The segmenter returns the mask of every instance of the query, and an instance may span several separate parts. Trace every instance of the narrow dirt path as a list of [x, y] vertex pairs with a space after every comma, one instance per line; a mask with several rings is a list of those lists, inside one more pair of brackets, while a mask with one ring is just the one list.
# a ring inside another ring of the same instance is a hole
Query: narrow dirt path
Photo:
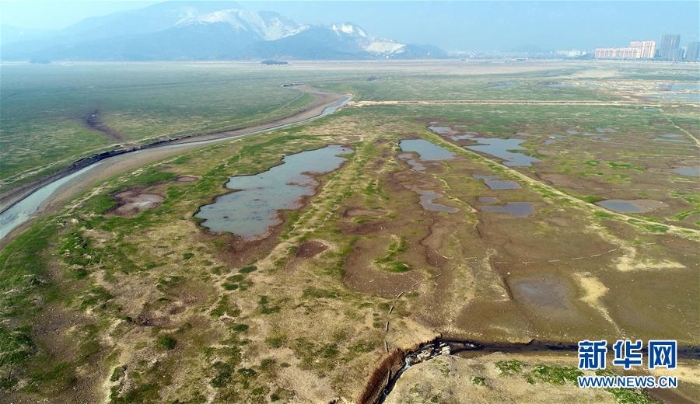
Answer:
[[[694, 142], [696, 147], [700, 147], [700, 139], [699, 139], [689, 132], [675, 123], [671, 118], [670, 116], [666, 115], [667, 120], [668, 119], [669, 123], [687, 136]], [[659, 111], [664, 114], [666, 114], [665, 113], [662, 108], [659, 107]]]
[[[629, 224], [647, 226], [663, 226], [667, 228], [669, 233], [686, 238], [691, 236], [695, 239], [700, 239], [700, 230], [693, 229], [669, 224], [663, 224], [638, 217], [631, 216], [606, 209], [597, 205], [586, 202], [543, 182], [530, 177], [514, 169], [504, 165], [500, 165], [501, 168], [514, 177], [530, 186], [530, 188], [541, 193], [550, 193], [570, 203], [579, 208], [587, 211], [592, 214], [599, 212], [612, 216]], [[426, 136], [432, 142], [462, 155], [475, 156], [481, 161], [485, 163], [493, 162], [494, 161], [478, 153], [455, 145], [443, 139], [439, 136], [435, 134], [430, 134]]]

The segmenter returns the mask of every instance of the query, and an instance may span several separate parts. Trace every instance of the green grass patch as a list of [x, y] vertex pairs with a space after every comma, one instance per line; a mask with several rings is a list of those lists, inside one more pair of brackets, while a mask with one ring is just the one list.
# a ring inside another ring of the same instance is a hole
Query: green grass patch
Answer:
[[483, 377], [477, 376], [473, 376], [471, 380], [472, 384], [478, 386], [485, 386], [486, 384], [486, 379]]
[[247, 266], [240, 269], [239, 272], [243, 274], [247, 274], [253, 272], [257, 270], [257, 267], [254, 265], [249, 265], [251, 266]]
[[521, 372], [523, 367], [523, 363], [517, 360], [509, 360], [505, 361], [498, 361], [494, 364], [499, 371], [501, 375], [511, 376], [517, 374]]
[[592, 203], [600, 202], [601, 201], [605, 199], [603, 198], [598, 196], [588, 195], [589, 196], [584, 196], [582, 199], [587, 202]]
[[375, 260], [375, 264], [379, 265], [382, 268], [391, 272], [405, 272], [412, 269], [410, 265], [406, 263], [396, 261], [397, 255], [406, 251], [409, 245], [408, 240], [403, 236], [398, 239], [398, 241], [392, 240], [387, 249], [387, 253], [386, 255]]
[[630, 163], [623, 163], [610, 161], [606, 163], [608, 164], [608, 166], [614, 169], [632, 169], [638, 171], [644, 171], [644, 167], [634, 165]]
[[162, 335], [157, 338], [157, 344], [161, 349], [168, 350], [174, 350], [177, 344], [177, 341], [173, 336], [169, 335]]
[[569, 367], [551, 366], [539, 364], [534, 367], [531, 372], [530, 372], [535, 379], [548, 383], [559, 385], [563, 385], [567, 383], [576, 384], [578, 376], [582, 376], [584, 373], [576, 368]]

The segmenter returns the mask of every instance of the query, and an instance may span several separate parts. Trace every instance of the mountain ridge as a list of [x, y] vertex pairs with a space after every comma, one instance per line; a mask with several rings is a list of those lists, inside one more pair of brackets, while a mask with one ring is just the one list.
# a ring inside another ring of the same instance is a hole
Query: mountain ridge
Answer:
[[366, 59], [389, 58], [444, 58], [447, 54], [436, 46], [406, 44], [394, 40], [374, 37], [357, 25], [349, 22], [320, 25], [300, 24], [273, 11], [250, 11], [234, 2], [191, 2], [158, 3], [141, 9], [124, 11], [98, 17], [92, 17], [45, 37], [27, 41], [12, 41], [2, 45], [0, 56], [3, 60], [47, 60], [66, 61], [93, 60], [97, 61], [204, 60], [297, 59]]

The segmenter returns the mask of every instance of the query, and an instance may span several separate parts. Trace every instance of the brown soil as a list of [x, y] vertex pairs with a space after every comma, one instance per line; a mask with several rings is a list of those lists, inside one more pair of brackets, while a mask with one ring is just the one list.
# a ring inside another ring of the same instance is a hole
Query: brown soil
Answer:
[[316, 241], [307, 241], [299, 246], [296, 253], [296, 257], [301, 258], [311, 258], [315, 256], [328, 249], [328, 246], [320, 242]]
[[199, 178], [195, 176], [181, 176], [177, 178], [178, 183], [179, 182], [195, 182], [199, 180]]
[[165, 198], [163, 196], [153, 193], [142, 192], [145, 190], [138, 188], [133, 189], [114, 194], [114, 198], [119, 202], [118, 206], [112, 209], [108, 214], [125, 217], [133, 217], [144, 211], [152, 209], [160, 205]]
[[629, 202], [643, 209], [643, 213], [650, 212], [655, 210], [662, 209], [669, 206], [665, 203], [655, 200], [641, 199], [629, 201]]
[[362, 292], [375, 294], [389, 298], [395, 297], [400, 293], [408, 290], [423, 278], [422, 274], [415, 270], [401, 273], [395, 273], [380, 269], [373, 264], [373, 258], [383, 256], [386, 252], [386, 247], [390, 241], [388, 237], [381, 240], [364, 238], [360, 240], [355, 244], [353, 252], [346, 259], [344, 267], [345, 271], [344, 281], [349, 287]]
[[348, 208], [343, 212], [343, 217], [348, 217], [369, 216], [381, 216], [386, 214], [386, 212], [360, 208]]

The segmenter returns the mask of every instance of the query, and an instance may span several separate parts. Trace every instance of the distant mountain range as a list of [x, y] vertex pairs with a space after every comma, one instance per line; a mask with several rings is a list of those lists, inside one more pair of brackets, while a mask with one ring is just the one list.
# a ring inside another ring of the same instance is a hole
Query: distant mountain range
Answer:
[[58, 60], [126, 61], [197, 60], [303, 59], [310, 60], [333, 59], [369, 59], [388, 58], [405, 59], [446, 57], [446, 53], [438, 47], [427, 45], [413, 45], [371, 36], [361, 28], [351, 23], [334, 24], [329, 26], [301, 25], [277, 13], [268, 11], [259, 12], [249, 11], [237, 3], [213, 1], [178, 2], [159, 3], [145, 8], [90, 18], [60, 31], [24, 33], [14, 27], [0, 26], [1, 49], [0, 55], [1, 60], [33, 60], [37, 61]]

